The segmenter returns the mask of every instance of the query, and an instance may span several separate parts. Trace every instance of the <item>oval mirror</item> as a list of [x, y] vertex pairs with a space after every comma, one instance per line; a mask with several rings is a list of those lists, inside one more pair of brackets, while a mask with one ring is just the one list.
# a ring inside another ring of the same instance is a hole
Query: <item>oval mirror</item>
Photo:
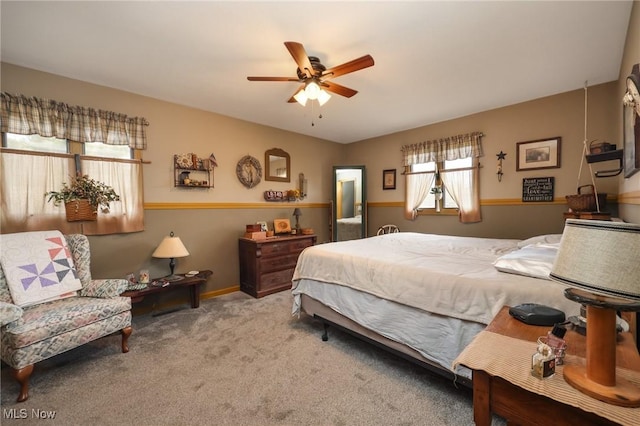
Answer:
[[288, 153], [281, 149], [273, 148], [265, 152], [265, 180], [269, 181], [290, 182], [290, 157]]

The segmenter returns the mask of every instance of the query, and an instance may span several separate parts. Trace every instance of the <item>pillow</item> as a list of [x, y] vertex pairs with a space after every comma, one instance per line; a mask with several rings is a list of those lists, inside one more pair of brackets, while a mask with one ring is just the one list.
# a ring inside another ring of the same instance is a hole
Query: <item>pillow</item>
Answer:
[[0, 260], [13, 301], [16, 305], [23, 307], [74, 295], [82, 286], [74, 266], [74, 262], [64, 237], [59, 231], [40, 231], [9, 234], [1, 235], [2, 248]]
[[503, 272], [517, 274], [542, 279], [550, 280], [549, 275], [553, 266], [559, 247], [559, 243], [554, 244], [536, 243], [513, 251], [498, 258], [493, 264], [498, 271]]
[[519, 242], [517, 245], [518, 248], [522, 248], [527, 246], [536, 244], [541, 243], [547, 243], [556, 244], [560, 242], [562, 234], [550, 234], [546, 235], [541, 235], [532, 237]]

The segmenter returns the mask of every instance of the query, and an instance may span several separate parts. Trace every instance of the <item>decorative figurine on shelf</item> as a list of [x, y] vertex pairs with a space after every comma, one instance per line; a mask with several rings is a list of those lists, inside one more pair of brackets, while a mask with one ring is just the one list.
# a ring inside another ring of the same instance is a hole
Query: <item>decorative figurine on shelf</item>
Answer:
[[505, 158], [507, 154], [505, 153], [501, 150], [499, 154], [495, 154], [497, 155], [497, 171], [498, 181], [501, 182], [503, 174], [503, 170], [502, 163]]

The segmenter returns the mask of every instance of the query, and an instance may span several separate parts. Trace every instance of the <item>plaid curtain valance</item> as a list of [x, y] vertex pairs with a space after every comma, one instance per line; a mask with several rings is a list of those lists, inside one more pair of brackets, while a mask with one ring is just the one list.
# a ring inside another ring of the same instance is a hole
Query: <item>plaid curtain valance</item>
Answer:
[[147, 149], [146, 128], [149, 124], [146, 119], [139, 117], [130, 117], [126, 115], [113, 112], [78, 106], [73, 106], [52, 100], [10, 94], [3, 91], [0, 95], [1, 106], [0, 117], [0, 131], [26, 135], [35, 134], [45, 137], [55, 137], [80, 142], [100, 142], [112, 145], [126, 145], [134, 149]]
[[433, 162], [441, 162], [447, 160], [454, 160], [471, 157], [479, 157], [483, 155], [481, 143], [481, 137], [484, 135], [480, 132], [474, 132], [468, 134], [452, 136], [450, 137], [407, 145], [402, 146], [403, 165], [406, 167], [415, 164]]

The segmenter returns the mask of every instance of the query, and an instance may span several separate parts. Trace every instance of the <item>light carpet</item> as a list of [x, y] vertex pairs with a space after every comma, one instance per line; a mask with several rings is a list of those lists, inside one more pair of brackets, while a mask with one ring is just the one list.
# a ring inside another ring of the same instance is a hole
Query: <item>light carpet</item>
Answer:
[[15, 403], [19, 388], [3, 364], [1, 386], [2, 424], [43, 425], [42, 415], [50, 418], [43, 423], [59, 425], [271, 425], [473, 425], [472, 395], [469, 389], [457, 388], [449, 381], [336, 329], [330, 329], [328, 343], [321, 340], [322, 324], [304, 315], [299, 319], [291, 316], [292, 295], [287, 291], [256, 299], [240, 292], [202, 301], [198, 309], [185, 309], [159, 316], [147, 314], [134, 316], [129, 354], [121, 354], [119, 334], [104, 338], [37, 364], [31, 380], [30, 398], [25, 403]]

